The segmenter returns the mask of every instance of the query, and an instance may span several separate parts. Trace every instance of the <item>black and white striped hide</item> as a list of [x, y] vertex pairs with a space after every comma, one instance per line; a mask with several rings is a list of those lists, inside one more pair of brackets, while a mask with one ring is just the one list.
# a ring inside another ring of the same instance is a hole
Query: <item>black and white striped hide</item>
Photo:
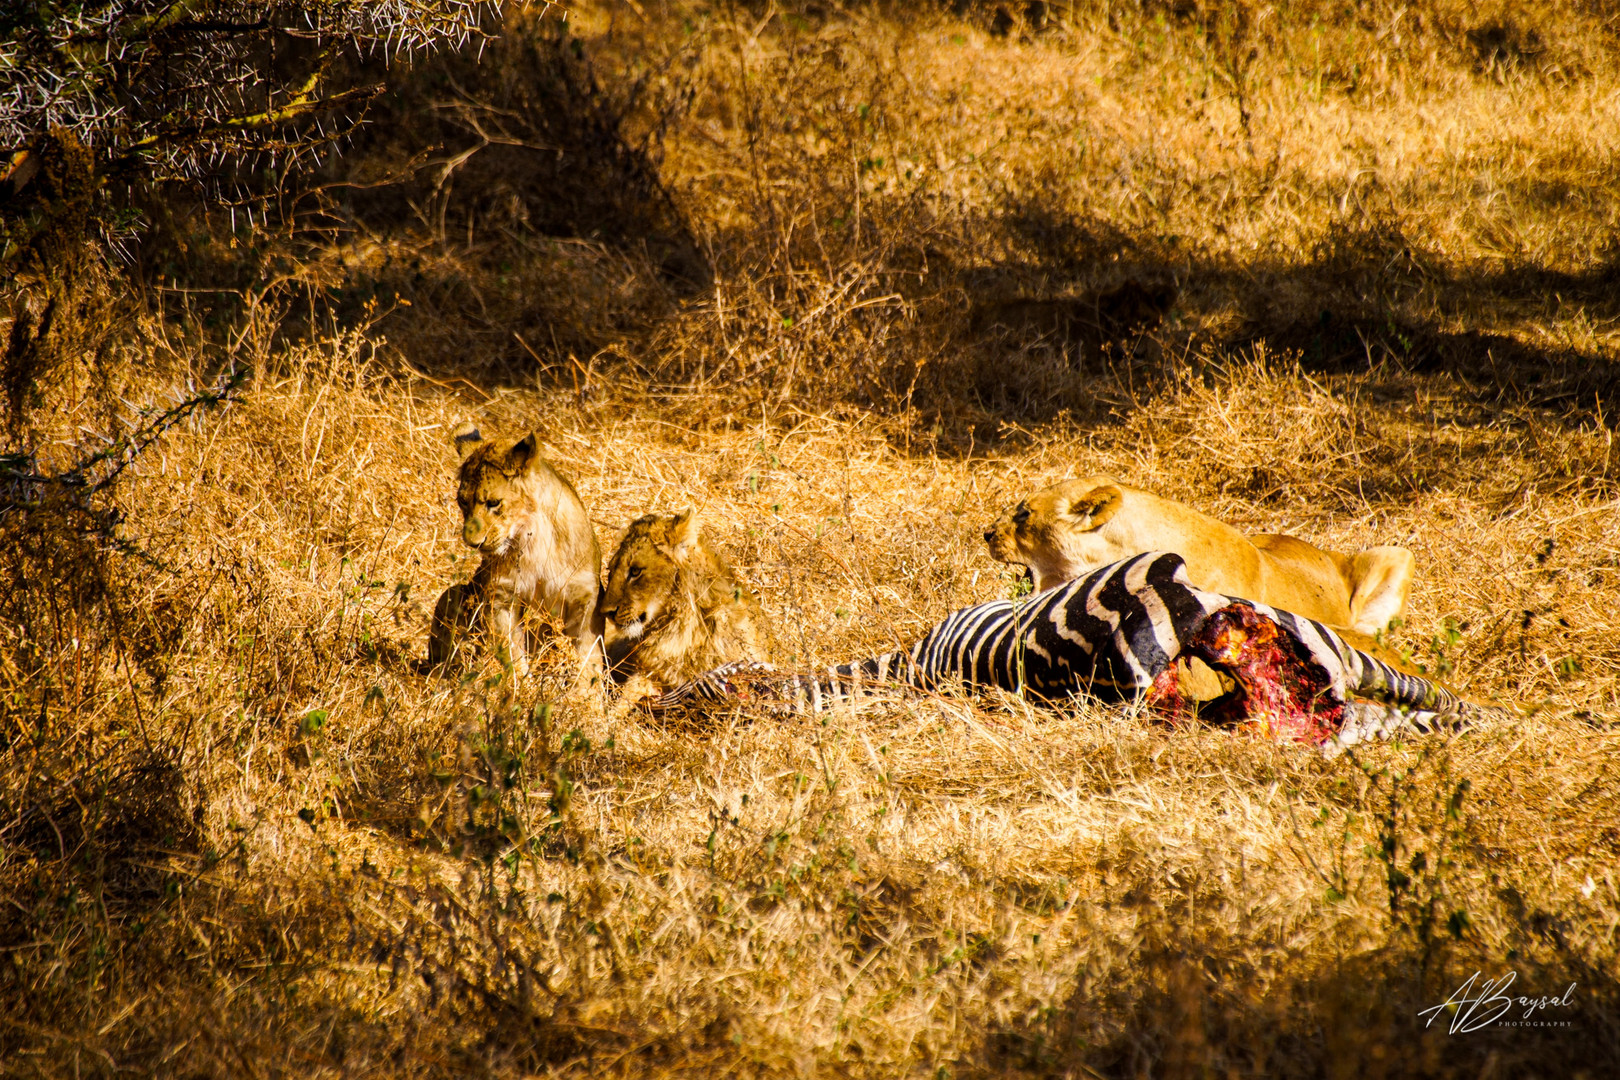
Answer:
[[[1262, 604], [1194, 588], [1180, 555], [1153, 551], [1098, 569], [1062, 586], [1017, 601], [998, 600], [955, 611], [908, 649], [809, 674], [790, 674], [750, 660], [725, 665], [655, 699], [653, 707], [758, 700], [793, 711], [818, 712], [895, 685], [927, 691], [950, 683], [999, 688], [1050, 703], [1081, 695], [1112, 703], [1143, 698], [1173, 714], [1179, 712], [1176, 660], [1196, 657], [1232, 678], [1238, 689], [1210, 711], [1224, 719], [1259, 722], [1265, 729], [1319, 743], [1335, 736], [1347, 743], [1465, 723], [1484, 711], [1434, 682], [1402, 672], [1351, 646], [1328, 626]], [[1287, 684], [1279, 694], [1277, 664], [1260, 667], [1243, 651], [1265, 636], [1276, 640]]]

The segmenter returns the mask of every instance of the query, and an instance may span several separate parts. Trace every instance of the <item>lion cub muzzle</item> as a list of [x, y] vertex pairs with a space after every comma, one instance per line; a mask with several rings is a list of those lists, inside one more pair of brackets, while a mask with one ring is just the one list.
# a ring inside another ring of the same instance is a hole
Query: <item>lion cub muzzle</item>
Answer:
[[627, 639], [638, 639], [645, 634], [649, 623], [656, 617], [657, 612], [650, 607], [633, 614], [620, 608], [606, 609], [601, 613], [605, 619], [613, 623], [620, 635]]
[[680, 575], [679, 564], [686, 559], [695, 540], [695, 519], [680, 515], [667, 521], [653, 514], [634, 522], [609, 566], [607, 580], [601, 600], [601, 613], [625, 639], [639, 639], [664, 610], [664, 597], [673, 592]]
[[464, 482], [458, 492], [458, 503], [464, 515], [462, 537], [464, 544], [486, 554], [501, 554], [511, 542], [516, 520], [523, 518], [526, 508], [514, 485], [493, 470], [487, 470], [486, 475], [471, 482]]
[[1022, 549], [1026, 546], [1020, 543], [1020, 534], [1028, 528], [1032, 510], [1026, 501], [1021, 501], [1014, 508], [1000, 516], [984, 531], [983, 535], [993, 557], [1002, 562], [1011, 563], [1028, 563], [1028, 554]]

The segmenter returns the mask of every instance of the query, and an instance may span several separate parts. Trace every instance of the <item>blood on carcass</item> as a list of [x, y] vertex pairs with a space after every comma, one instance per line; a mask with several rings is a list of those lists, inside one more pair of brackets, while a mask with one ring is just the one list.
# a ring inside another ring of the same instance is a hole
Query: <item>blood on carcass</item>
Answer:
[[[1340, 728], [1343, 706], [1329, 692], [1330, 682], [1324, 669], [1307, 659], [1289, 635], [1275, 622], [1244, 603], [1233, 603], [1212, 613], [1184, 648], [1184, 655], [1195, 657], [1232, 679], [1236, 689], [1202, 713], [1207, 718], [1233, 721], [1243, 728], [1287, 742], [1322, 743]], [[1172, 667], [1158, 677], [1149, 693], [1149, 700], [1176, 721], [1184, 717], [1187, 706], [1179, 687], [1178, 667]]]

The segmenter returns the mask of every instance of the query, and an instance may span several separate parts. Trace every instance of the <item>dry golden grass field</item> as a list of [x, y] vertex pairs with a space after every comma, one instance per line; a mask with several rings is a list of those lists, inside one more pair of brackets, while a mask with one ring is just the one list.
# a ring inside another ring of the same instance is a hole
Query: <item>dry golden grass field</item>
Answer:
[[[56, 328], [58, 365], [7, 379], [11, 447], [47, 475], [80, 460], [101, 435], [241, 371], [230, 402], [189, 412], [93, 495], [44, 491], [31, 511], [0, 511], [0, 1076], [1610, 1077], [1620, 1075], [1620, 169], [1620, 8], [1611, 1], [879, 3], [622, 0], [514, 14], [491, 46], [398, 69], [359, 140], [254, 224], [176, 202], [156, 207], [134, 262], [81, 292]], [[741, 710], [621, 721], [563, 691], [571, 666], [558, 638], [528, 679], [422, 673], [432, 601], [476, 563], [461, 541], [449, 431], [469, 417], [490, 433], [538, 432], [548, 458], [577, 484], [608, 554], [633, 516], [692, 506], [776, 623], [782, 664], [834, 663], [907, 644], [948, 612], [1015, 587], [979, 535], [1003, 507], [1056, 479], [1105, 471], [1255, 531], [1289, 531], [1337, 549], [1398, 542], [1415, 552], [1419, 573], [1396, 644], [1475, 699], [1511, 706], [1513, 721], [1326, 758], [1307, 749], [1083, 703], [1048, 711], [1009, 697], [921, 697], [803, 720]], [[1552, 1005], [1454, 1017], [1439, 1007], [1475, 973]], [[37, 310], [39, 281], [8, 285], [8, 326]]]

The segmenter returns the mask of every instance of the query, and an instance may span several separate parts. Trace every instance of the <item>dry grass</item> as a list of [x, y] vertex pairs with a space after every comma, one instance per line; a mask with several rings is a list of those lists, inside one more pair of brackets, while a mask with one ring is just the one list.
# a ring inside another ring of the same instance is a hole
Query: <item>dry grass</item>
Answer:
[[[994, 9], [584, 7], [574, 25], [593, 77], [545, 25], [526, 25], [480, 68], [454, 62], [402, 87], [396, 109], [422, 108], [420, 129], [381, 133], [341, 169], [384, 171], [473, 117], [511, 142], [555, 140], [606, 171], [544, 214], [544, 156], [495, 141], [454, 170], [346, 203], [330, 233], [256, 237], [247, 256], [208, 241], [205, 221], [165, 274], [282, 273], [325, 290], [300, 307], [149, 309], [141, 342], [40, 382], [31, 444], [44, 470], [70, 460], [97, 408], [151, 400], [241, 359], [256, 373], [241, 401], [181, 425], [136, 460], [114, 493], [129, 548], [68, 547], [9, 518], [0, 660], [0, 1075], [459, 1075], [1608, 1076], [1620, 1065], [1620, 830], [1619, 463], [1613, 450], [1613, 275], [1614, 15], [1605, 8], [1293, 5], [1260, 10], [1050, 4], [1052, 25], [993, 38]], [[786, 661], [835, 662], [907, 642], [946, 612], [1011, 587], [978, 534], [1015, 496], [1064, 476], [1106, 470], [1257, 531], [1293, 531], [1339, 549], [1395, 541], [1415, 550], [1420, 574], [1399, 643], [1473, 696], [1516, 705], [1518, 723], [1325, 761], [1293, 748], [1086, 706], [1048, 714], [1014, 700], [937, 697], [788, 723], [739, 713], [615, 726], [581, 705], [547, 709], [568, 669], [561, 648], [530, 683], [420, 675], [432, 599], [471, 570], [452, 499], [450, 429], [469, 415], [494, 432], [538, 427], [548, 456], [575, 481], [607, 546], [634, 515], [692, 505], [780, 626]], [[1065, 340], [973, 328], [976, 306], [1101, 295], [1128, 281], [1177, 284], [1180, 300], [1146, 333], [1100, 321]], [[1576, 987], [1556, 1026], [1452, 1033], [1419, 1017], [1477, 969], [1539, 996]], [[607, 222], [593, 238], [567, 220], [584, 206]], [[370, 334], [314, 332], [327, 319], [372, 323]]]

